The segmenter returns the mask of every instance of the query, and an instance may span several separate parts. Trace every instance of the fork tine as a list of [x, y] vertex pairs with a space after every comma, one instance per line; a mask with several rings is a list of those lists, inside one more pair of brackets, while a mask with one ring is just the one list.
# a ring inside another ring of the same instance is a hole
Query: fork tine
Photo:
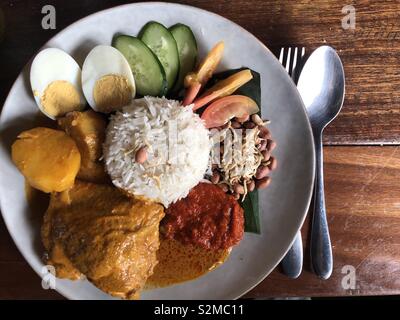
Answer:
[[296, 70], [296, 68], [298, 57], [298, 47], [295, 47], [293, 57], [293, 61], [292, 65], [291, 74], [292, 78], [294, 78]]
[[303, 58], [305, 54], [305, 47], [302, 47], [301, 56], [301, 58]]
[[281, 64], [282, 66], [284, 63], [283, 61], [285, 48], [283, 46], [280, 51], [279, 60], [279, 61]]
[[287, 55], [286, 64], [285, 68], [286, 70], [289, 74], [290, 76], [290, 70], [291, 54], [291, 47], [289, 47], [288, 50]]
[[303, 59], [305, 55], [306, 48], [304, 47], [293, 47], [293, 51], [291, 47], [283, 47], [280, 49], [279, 60], [279, 61], [293, 80], [294, 82], [298, 71], [297, 69], [302, 67], [300, 64], [304, 63]]

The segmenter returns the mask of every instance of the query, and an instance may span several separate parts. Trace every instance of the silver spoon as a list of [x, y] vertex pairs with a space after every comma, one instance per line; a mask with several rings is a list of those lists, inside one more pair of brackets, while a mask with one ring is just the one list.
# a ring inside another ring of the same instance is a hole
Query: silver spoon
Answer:
[[345, 91], [345, 80], [343, 67], [340, 59], [335, 50], [328, 46], [322, 46], [312, 53], [305, 64], [299, 78], [297, 86], [306, 108], [313, 131], [316, 155], [316, 169], [314, 193], [314, 208], [311, 235], [311, 261], [314, 272], [320, 277], [324, 279], [328, 279], [332, 273], [333, 263], [331, 243], [329, 233], [326, 214], [324, 190], [323, 169], [322, 134], [324, 129], [337, 115], [340, 111], [343, 104]]

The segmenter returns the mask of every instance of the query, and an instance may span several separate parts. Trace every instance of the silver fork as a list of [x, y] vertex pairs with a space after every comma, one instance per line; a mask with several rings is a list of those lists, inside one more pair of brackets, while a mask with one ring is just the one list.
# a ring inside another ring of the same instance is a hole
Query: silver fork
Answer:
[[[301, 274], [303, 262], [303, 247], [302, 242], [301, 233], [299, 230], [296, 235], [295, 240], [291, 247], [283, 259], [281, 263], [282, 268], [284, 273], [289, 277], [295, 279]], [[285, 48], [281, 48], [279, 59], [280, 63], [284, 66], [286, 70], [296, 85], [297, 83], [298, 75], [304, 59], [305, 53], [305, 48], [303, 47], [299, 48], [295, 46], [293, 49], [290, 47], [285, 50]]]

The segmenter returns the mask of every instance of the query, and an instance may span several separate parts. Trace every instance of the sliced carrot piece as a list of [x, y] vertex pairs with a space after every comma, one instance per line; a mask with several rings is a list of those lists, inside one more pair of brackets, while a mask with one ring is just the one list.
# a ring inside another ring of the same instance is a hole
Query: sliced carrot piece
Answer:
[[224, 49], [224, 43], [225, 42], [221, 41], [214, 46], [200, 65], [197, 72], [197, 80], [203, 85], [205, 85], [207, 81], [211, 78], [217, 67], [222, 58]]
[[186, 88], [187, 88], [183, 105], [187, 105], [193, 102], [196, 97], [202, 86], [204, 86], [207, 82], [212, 76], [219, 63], [222, 58], [223, 53], [224, 49], [224, 42], [222, 41], [216, 44], [211, 50], [206, 57], [200, 64], [196, 72], [192, 72], [187, 75], [184, 80], [184, 84]]
[[198, 99], [194, 101], [194, 105], [193, 111], [200, 108], [218, 98], [224, 97], [229, 95], [236, 91], [240, 87], [249, 81], [253, 78], [251, 71], [247, 69], [238, 72], [225, 79], [220, 81], [215, 85], [209, 89]]
[[186, 89], [185, 96], [182, 104], [185, 106], [191, 104], [198, 94], [201, 88], [201, 84], [199, 83], [195, 83], [190, 86], [190, 87]]

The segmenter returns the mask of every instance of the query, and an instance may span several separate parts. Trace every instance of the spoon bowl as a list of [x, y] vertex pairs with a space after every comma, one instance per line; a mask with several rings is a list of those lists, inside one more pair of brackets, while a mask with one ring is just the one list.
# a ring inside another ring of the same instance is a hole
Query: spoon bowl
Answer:
[[335, 118], [342, 108], [344, 98], [345, 88], [344, 84], [345, 80], [343, 67], [340, 58], [334, 49], [328, 46], [322, 46], [315, 50], [309, 58], [303, 68], [298, 81], [298, 89], [303, 99], [313, 130], [322, 130]]

